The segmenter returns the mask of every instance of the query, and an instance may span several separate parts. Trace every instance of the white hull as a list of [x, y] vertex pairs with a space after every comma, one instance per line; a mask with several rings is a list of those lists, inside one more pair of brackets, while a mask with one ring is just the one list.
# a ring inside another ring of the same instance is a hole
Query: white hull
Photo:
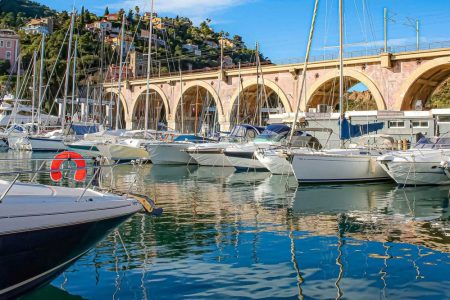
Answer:
[[35, 137], [24, 136], [14, 135], [10, 135], [8, 138], [8, 142], [10, 149], [18, 150], [33, 151], [55, 151], [53, 152], [63, 151], [67, 149], [67, 147], [62, 139], [57, 138]]
[[258, 159], [260, 163], [274, 175], [293, 175], [292, 165], [285, 154], [283, 154], [282, 150], [278, 149], [266, 149], [268, 150], [256, 151], [255, 154], [256, 158]]
[[272, 143], [248, 143], [250, 144], [238, 145], [232, 146], [227, 148], [224, 153], [229, 160], [232, 165], [239, 171], [269, 171], [258, 159], [255, 155], [255, 151], [266, 149], [272, 146]]
[[292, 164], [295, 177], [299, 182], [310, 183], [343, 182], [360, 182], [385, 180], [389, 179], [389, 175], [382, 169], [376, 161], [376, 157], [368, 155], [356, 155], [334, 154], [329, 154], [322, 152], [317, 152], [310, 154], [294, 154]]
[[413, 149], [405, 151], [393, 152], [379, 157], [378, 160], [379, 165], [389, 174], [391, 178], [395, 180], [398, 185], [441, 185], [450, 184], [450, 180], [446, 176], [444, 171], [441, 167], [441, 162], [449, 157], [450, 151], [448, 150], [422, 149]]
[[100, 151], [98, 150], [97, 145], [102, 143], [90, 141], [78, 141], [68, 144], [66, 144], [68, 148], [68, 150], [76, 152], [80, 154], [84, 157], [86, 158], [91, 157], [96, 157], [100, 155], [101, 155]]
[[117, 161], [127, 161], [140, 159], [144, 160], [148, 160], [150, 157], [149, 153], [143, 148], [139, 147], [135, 147], [127, 145], [115, 144], [100, 144], [96, 146], [98, 147], [100, 154], [104, 156], [110, 160]]
[[233, 166], [227, 157], [222, 153], [206, 153], [196, 152], [192, 153], [191, 151], [190, 155], [200, 166], [219, 167], [233, 167]]
[[197, 161], [188, 154], [188, 153], [182, 150], [185, 150], [193, 144], [189, 143], [179, 143], [176, 142], [172, 143], [156, 143], [147, 145], [147, 149], [150, 154], [150, 158], [153, 164], [158, 165], [176, 165], [197, 164]]
[[418, 163], [410, 162], [392, 162], [380, 163], [380, 165], [390, 176], [397, 184], [402, 185], [441, 185], [450, 184], [450, 180], [440, 166], [440, 161], [438, 162], [422, 162]]

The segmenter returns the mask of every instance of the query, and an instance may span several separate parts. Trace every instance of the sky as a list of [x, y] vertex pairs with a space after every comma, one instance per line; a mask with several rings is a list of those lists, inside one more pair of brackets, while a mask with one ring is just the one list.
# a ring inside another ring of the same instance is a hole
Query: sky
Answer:
[[[217, 31], [224, 30], [232, 35], [236, 34], [241, 35], [249, 48], [253, 48], [256, 42], [260, 43], [262, 53], [274, 61], [280, 63], [304, 56], [313, 12], [314, 0], [155, 0], [155, 8], [160, 16], [188, 16], [197, 24], [207, 18], [212, 19], [212, 27]], [[383, 47], [383, 8], [388, 8], [388, 44], [391, 48], [406, 45], [415, 45], [416, 39], [415, 20], [419, 20], [419, 34], [421, 43], [427, 47], [429, 42], [440, 42], [450, 40], [448, 29], [450, 25], [450, 0], [344, 0], [344, 36], [345, 51], [364, 51], [370, 49]], [[338, 0], [320, 0], [312, 47], [312, 55], [320, 55], [337, 52], [339, 39]], [[98, 14], [103, 14], [106, 5], [112, 13], [120, 8], [129, 9], [138, 5], [143, 12], [149, 10], [151, 0], [74, 0], [70, 1], [52, 0], [36, 0], [58, 10], [69, 10], [74, 6], [79, 9], [83, 6]]]

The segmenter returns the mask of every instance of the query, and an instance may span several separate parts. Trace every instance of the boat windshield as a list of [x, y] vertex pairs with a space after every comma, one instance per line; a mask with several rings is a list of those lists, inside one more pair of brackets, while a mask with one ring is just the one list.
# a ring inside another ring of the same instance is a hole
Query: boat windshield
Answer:
[[416, 149], [450, 149], [450, 137], [446, 136], [442, 137], [441, 137], [436, 140], [435, 138], [430, 138], [422, 137], [416, 144], [413, 148]]
[[276, 142], [286, 138], [290, 131], [290, 127], [280, 124], [275, 124], [273, 125], [269, 125], [263, 133], [258, 136], [255, 140], [255, 142], [270, 141], [274, 141]]

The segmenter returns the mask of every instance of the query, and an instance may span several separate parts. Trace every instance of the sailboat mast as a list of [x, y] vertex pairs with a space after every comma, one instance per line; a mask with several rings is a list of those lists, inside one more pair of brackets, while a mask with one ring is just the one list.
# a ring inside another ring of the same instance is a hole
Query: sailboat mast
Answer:
[[149, 28], [149, 45], [148, 50], [147, 71], [147, 81], [145, 105], [145, 134], [147, 134], [148, 126], [148, 121], [149, 115], [148, 111], [149, 107], [150, 89], [150, 82], [151, 70], [152, 60], [151, 55], [152, 51], [152, 42], [153, 26], [154, 4], [154, 0], [152, 0], [151, 3], [150, 23]]
[[44, 63], [45, 43], [45, 33], [42, 34], [41, 49], [40, 67], [39, 84], [38, 103], [37, 118], [38, 116], [38, 131], [39, 129], [39, 125], [41, 120], [40, 109], [43, 102], [43, 94], [42, 96], [43, 88], [43, 81], [44, 67]]
[[116, 116], [115, 129], [118, 130], [119, 128], [120, 105], [120, 99], [122, 82], [123, 66], [123, 53], [124, 41], [125, 21], [125, 14], [123, 14], [122, 22], [121, 35], [120, 41], [119, 62], [119, 69], [118, 88], [118, 92], [116, 108]]
[[71, 111], [71, 115], [73, 118], [74, 112], [74, 104], [75, 100], [76, 78], [76, 72], [77, 56], [78, 38], [78, 36], [75, 41], [74, 57], [73, 64], [73, 68], [72, 87], [72, 94]]
[[17, 63], [16, 80], [16, 84], [15, 99], [17, 100], [19, 96], [20, 85], [21, 75], [21, 55], [19, 55], [18, 58]]
[[69, 81], [70, 69], [71, 53], [73, 34], [75, 11], [72, 12], [70, 27], [70, 32], [68, 50], [66, 68], [65, 87], [63, 103], [62, 108], [61, 125], [63, 133], [65, 130], [65, 124], [66, 108], [68, 93]]
[[240, 123], [240, 104], [241, 86], [241, 61], [239, 61], [238, 66], [239, 70], [238, 85], [238, 91], [237, 108], [237, 116], [236, 121], [238, 126]]
[[34, 124], [35, 118], [35, 113], [36, 95], [36, 80], [37, 74], [36, 70], [37, 60], [37, 53], [38, 52], [34, 51], [33, 58], [33, 70], [32, 93], [32, 124]]
[[315, 3], [313, 15], [310, 30], [305, 59], [303, 67], [302, 78], [300, 82], [300, 87], [298, 95], [297, 106], [297, 107], [292, 126], [289, 139], [289, 145], [291, 144], [292, 138], [296, 128], [296, 125], [300, 108], [301, 100], [303, 92], [304, 87], [306, 82], [306, 72], [309, 60], [311, 46], [313, 38], [316, 18], [317, 15], [318, 5], [319, 0], [316, 0]]
[[[342, 131], [341, 126], [342, 128], [342, 122], [344, 110], [343, 109], [344, 80], [343, 69], [343, 0], [339, 0], [339, 116], [340, 132]], [[343, 146], [343, 142], [341, 139], [340, 142], [341, 147]]]

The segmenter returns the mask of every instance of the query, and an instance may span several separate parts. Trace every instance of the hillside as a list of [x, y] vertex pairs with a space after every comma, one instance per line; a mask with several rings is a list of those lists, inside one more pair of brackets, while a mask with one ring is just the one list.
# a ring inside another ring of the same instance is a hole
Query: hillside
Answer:
[[0, 0], [0, 26], [5, 27], [18, 27], [22, 25], [28, 18], [53, 16], [56, 15], [56, 11], [53, 10], [48, 7], [32, 1], [28, 0]]

